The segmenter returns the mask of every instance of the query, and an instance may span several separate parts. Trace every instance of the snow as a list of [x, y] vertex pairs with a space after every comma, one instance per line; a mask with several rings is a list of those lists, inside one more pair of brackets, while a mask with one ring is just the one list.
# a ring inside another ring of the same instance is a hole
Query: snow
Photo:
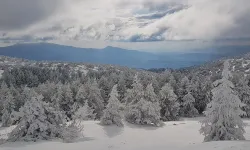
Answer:
[[232, 71], [235, 71], [235, 64], [232, 68]]
[[75, 71], [79, 71], [83, 73], [85, 76], [88, 72], [87, 67], [84, 65], [78, 65], [75, 67]]
[[[185, 119], [181, 121], [166, 122], [164, 127], [141, 126], [125, 123], [124, 128], [120, 128], [115, 126], [102, 126], [96, 121], [84, 121], [84, 138], [75, 143], [63, 143], [59, 140], [35, 142], [37, 143], [29, 142], [30, 143], [25, 142], [7, 143], [0, 146], [0, 150], [42, 150], [46, 149], [71, 150], [78, 150], [82, 149], [91, 150], [229, 150], [227, 149], [234, 150], [249, 150], [250, 145], [250, 141], [229, 141], [211, 142], [203, 143], [203, 135], [199, 135], [199, 131], [201, 124], [197, 121], [201, 119], [194, 118], [196, 119]], [[247, 140], [250, 140], [250, 120], [243, 120], [246, 124], [246, 132], [245, 136]], [[5, 129], [0, 129], [0, 133], [7, 132], [10, 128], [3, 128]]]
[[244, 60], [246, 61], [242, 62], [242, 67], [244, 68], [250, 64], [250, 60]]
[[4, 73], [4, 70], [0, 70], [0, 78], [2, 78], [2, 74]]
[[96, 66], [91, 70], [96, 71], [98, 71], [99, 68]]

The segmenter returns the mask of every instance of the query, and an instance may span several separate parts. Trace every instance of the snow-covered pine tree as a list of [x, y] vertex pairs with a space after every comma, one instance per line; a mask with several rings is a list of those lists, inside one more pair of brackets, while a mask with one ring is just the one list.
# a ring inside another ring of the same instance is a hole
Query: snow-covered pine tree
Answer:
[[143, 87], [138, 78], [137, 75], [134, 78], [133, 84], [132, 85], [132, 89], [128, 89], [124, 99], [126, 105], [134, 104], [138, 102], [144, 95]]
[[[146, 101], [145, 105], [142, 101], [138, 102], [140, 103], [142, 102], [142, 112], [143, 112], [142, 116], [143, 120], [142, 123], [145, 124], [155, 124], [153, 125], [159, 126], [161, 121], [160, 120], [161, 116], [160, 113], [161, 108], [160, 107], [159, 100], [157, 96], [154, 91], [154, 89], [152, 83], [150, 84], [148, 84], [145, 91], [144, 98]], [[140, 99], [142, 100], [144, 99]]]
[[207, 105], [207, 109], [204, 113], [206, 116], [205, 120], [202, 121], [202, 126], [200, 132], [205, 136], [204, 141], [208, 141], [229, 140], [243, 140], [245, 139], [243, 135], [245, 132], [244, 128], [244, 124], [240, 116], [245, 115], [245, 112], [240, 109], [246, 104], [242, 103], [237, 95], [233, 92], [234, 84], [228, 79], [231, 77], [231, 73], [229, 70], [229, 60], [224, 61], [224, 68], [222, 72], [222, 79], [217, 80], [212, 84], [216, 87], [212, 91], [213, 96], [211, 102]]
[[104, 101], [101, 95], [101, 93], [97, 83], [96, 80], [93, 80], [90, 85], [89, 87], [89, 91], [88, 96], [89, 104], [91, 104], [90, 107], [93, 107], [95, 110], [96, 115], [96, 119], [100, 119], [103, 113], [104, 107]]
[[53, 82], [46, 82], [45, 84], [41, 84], [36, 88], [36, 92], [41, 95], [43, 95], [45, 103], [46, 102], [47, 102], [51, 103], [52, 101], [52, 99], [51, 99], [56, 92], [56, 84]]
[[177, 97], [172, 87], [169, 83], [166, 83], [161, 89], [159, 93], [160, 95], [160, 100], [161, 112], [162, 120], [167, 121], [176, 120], [178, 119], [180, 103], [179, 105]]
[[112, 83], [109, 81], [108, 80], [105, 76], [102, 76], [98, 83], [99, 85], [100, 90], [102, 98], [103, 98], [105, 106], [108, 102], [109, 98], [109, 93], [111, 92], [112, 88]]
[[121, 104], [119, 100], [118, 99], [117, 85], [114, 85], [111, 92], [109, 97], [110, 97], [108, 101], [108, 103], [105, 110], [104, 109], [104, 114], [101, 119], [101, 124], [105, 125], [109, 125], [114, 124], [118, 126], [123, 126], [122, 120], [122, 116], [120, 110]]
[[63, 97], [62, 93], [63, 95], [62, 86], [61, 84], [57, 84], [57, 86], [54, 94], [51, 99], [52, 102], [51, 102], [54, 107], [57, 111], [63, 111], [62, 107], [61, 106], [61, 102], [63, 98]]
[[2, 113], [4, 108], [4, 104], [6, 97], [8, 94], [9, 89], [6, 83], [4, 82], [2, 82], [0, 92], [0, 121], [2, 118]]
[[15, 107], [13, 95], [12, 95], [9, 91], [7, 95], [6, 95], [3, 107], [4, 108], [2, 112], [3, 116], [2, 114], [2, 127], [8, 127], [12, 124], [11, 115], [14, 111]]
[[184, 76], [181, 80], [179, 86], [177, 90], [177, 93], [179, 97], [181, 100], [179, 101], [181, 101], [183, 97], [187, 94], [188, 94], [188, 91], [189, 93], [191, 89], [191, 85], [189, 80], [188, 77]]
[[72, 143], [76, 141], [80, 138], [83, 137], [83, 132], [84, 126], [82, 124], [81, 120], [72, 119], [74, 120], [68, 123], [70, 124], [64, 124], [63, 126], [63, 130], [61, 132], [61, 138], [62, 138], [64, 143]]
[[126, 86], [124, 76], [121, 75], [117, 85], [117, 89], [119, 97], [119, 100], [122, 102], [124, 102], [124, 98], [126, 93], [126, 88], [127, 90]]
[[38, 93], [35, 92], [33, 88], [24, 87], [23, 91], [21, 92], [18, 104], [18, 108], [19, 108], [24, 105], [24, 103], [32, 98], [32, 97], [37, 96], [38, 96]]
[[237, 90], [239, 97], [244, 104], [245, 104], [247, 105], [243, 107], [243, 109], [246, 113], [246, 117], [250, 118], [250, 90], [249, 81], [250, 83], [249, 77], [244, 77], [244, 74], [240, 76], [241, 75], [237, 74], [234, 77], [235, 89]]
[[134, 80], [132, 85], [132, 89], [128, 89], [124, 99], [125, 105], [126, 105], [125, 116], [126, 121], [130, 122], [131, 123], [136, 123], [136, 118], [140, 117], [137, 115], [140, 115], [136, 112], [139, 110], [135, 108], [138, 106], [136, 106], [139, 101], [144, 97], [144, 93], [142, 84], [139, 81], [137, 77], [137, 75], [135, 75]]
[[20, 108], [20, 112], [21, 119], [20, 121], [11, 133], [9, 134], [8, 139], [10, 141], [19, 141], [21, 140], [28, 141], [45, 140], [57, 137], [60, 137], [60, 129], [61, 131], [60, 124], [57, 122], [51, 122], [51, 115], [49, 118], [46, 106], [42, 100], [44, 96], [40, 95], [39, 96], [33, 97], [29, 100], [25, 102], [24, 107]]
[[91, 120], [95, 119], [96, 114], [94, 113], [94, 109], [90, 107], [89, 108], [88, 100], [85, 100], [85, 102], [83, 106], [78, 108], [74, 115], [74, 119], [85, 120]]
[[[156, 126], [159, 126], [160, 124], [160, 107], [157, 96], [156, 95], [154, 92], [154, 90], [152, 84], [150, 84], [146, 87], [146, 91], [144, 93], [142, 85], [137, 81], [136, 80], [133, 90], [132, 90], [135, 95], [135, 96], [131, 103], [128, 103], [125, 117], [128, 122], [138, 124], [152, 124]], [[129, 96], [132, 98], [134, 97]]]
[[84, 85], [81, 85], [77, 92], [76, 97], [76, 102], [82, 105], [84, 105], [87, 99], [88, 94], [87, 93], [86, 89]]
[[62, 100], [61, 98], [60, 104], [61, 110], [63, 110], [65, 112], [66, 116], [70, 118], [70, 120], [74, 112], [73, 111], [73, 105], [74, 103], [73, 94], [70, 88], [70, 85], [68, 84], [65, 85], [63, 85], [62, 88]]
[[155, 94], [157, 94], [158, 95], [161, 88], [160, 89], [159, 83], [154, 76], [153, 78], [152, 76], [152, 81], [151, 82], [153, 86]]
[[182, 102], [182, 107], [180, 111], [181, 115], [187, 117], [195, 117], [199, 115], [199, 114], [198, 110], [194, 107], [195, 99], [189, 91], [182, 99], [183, 103]]

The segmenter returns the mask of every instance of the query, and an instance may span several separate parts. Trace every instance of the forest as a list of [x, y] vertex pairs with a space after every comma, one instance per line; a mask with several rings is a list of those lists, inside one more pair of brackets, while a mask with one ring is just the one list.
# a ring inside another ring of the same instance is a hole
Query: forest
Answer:
[[[1, 67], [3, 71], [0, 82], [1, 83], [0, 96], [0, 119], [2, 123], [2, 127], [8, 127], [16, 124], [16, 128], [8, 135], [8, 141], [28, 141], [47, 140], [55, 138], [60, 138], [67, 142], [74, 142], [84, 128], [80, 122], [84, 120], [98, 120], [103, 125], [109, 125], [114, 124], [119, 127], [123, 127], [125, 121], [133, 124], [144, 125], [150, 125], [158, 127], [162, 126], [163, 122], [180, 120], [178, 118], [187, 117], [189, 118], [201, 116], [209, 116], [202, 123], [201, 133], [205, 135], [204, 141], [232, 139], [244, 139], [243, 134], [244, 129], [240, 128], [231, 136], [225, 130], [225, 135], [221, 136], [213, 136], [218, 130], [210, 131], [211, 125], [208, 125], [209, 121], [215, 124], [214, 120], [220, 120], [216, 123], [226, 121], [214, 118], [214, 111], [217, 111], [223, 99], [227, 99], [222, 104], [230, 110], [223, 110], [227, 117], [231, 118], [235, 116], [236, 122], [232, 125], [242, 127], [241, 117], [250, 118], [250, 97], [249, 76], [242, 72], [236, 70], [243, 66], [238, 64], [236, 59], [221, 60], [196, 67], [173, 70], [155, 71], [154, 69], [146, 70], [131, 69], [126, 67], [107, 65], [100, 65], [77, 63], [47, 62], [38, 62], [22, 60], [6, 57], [1, 57], [2, 62]], [[240, 111], [234, 111], [230, 114], [231, 110], [229, 108]], [[222, 112], [215, 112], [219, 114]]]

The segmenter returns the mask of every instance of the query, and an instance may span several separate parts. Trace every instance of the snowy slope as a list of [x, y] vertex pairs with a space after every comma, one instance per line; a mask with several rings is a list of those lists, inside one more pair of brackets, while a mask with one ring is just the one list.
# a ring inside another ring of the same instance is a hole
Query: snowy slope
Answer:
[[[19, 143], [9, 143], [0, 145], [0, 150], [42, 150], [46, 149], [65, 150], [78, 150], [82, 149], [89, 150], [202, 150], [229, 150], [227, 149], [234, 150], [250, 150], [250, 141], [229, 141], [213, 142], [203, 143], [203, 136], [199, 134], [200, 124], [197, 120], [186, 120], [182, 121], [170, 122], [165, 123], [165, 126], [158, 128], [146, 126], [139, 126], [128, 124], [126, 124], [124, 128], [120, 128], [113, 126], [108, 126], [104, 127], [99, 125], [97, 121], [90, 121], [84, 122], [85, 128], [84, 134], [85, 138], [75, 143], [69, 144], [63, 143], [60, 141], [44, 141], [33, 143], [17, 142]], [[250, 120], [245, 120], [245, 123], [247, 123], [245, 136], [247, 140], [250, 140]], [[8, 129], [0, 129], [0, 133], [7, 130]]]

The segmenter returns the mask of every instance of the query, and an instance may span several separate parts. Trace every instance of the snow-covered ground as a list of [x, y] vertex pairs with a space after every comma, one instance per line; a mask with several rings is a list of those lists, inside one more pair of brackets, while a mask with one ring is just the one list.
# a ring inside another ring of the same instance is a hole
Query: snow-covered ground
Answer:
[[[63, 143], [60, 141], [44, 141], [32, 143], [33, 142], [25, 143], [26, 142], [7, 143], [0, 146], [0, 150], [68, 150], [79, 150], [83, 149], [88, 150], [250, 150], [250, 129], [250, 120], [245, 120], [246, 126], [246, 132], [245, 136], [247, 140], [245, 141], [229, 141], [211, 142], [203, 143], [203, 136], [199, 134], [200, 124], [196, 119], [184, 119], [183, 121], [167, 122], [164, 126], [159, 128], [147, 126], [139, 126], [126, 123], [124, 128], [120, 128], [115, 126], [103, 126], [99, 125], [97, 121], [88, 121], [84, 122], [85, 129], [84, 134], [85, 137], [81, 140], [75, 143]], [[5, 129], [0, 129], [0, 133], [8, 132], [9, 128], [3, 128]]]

